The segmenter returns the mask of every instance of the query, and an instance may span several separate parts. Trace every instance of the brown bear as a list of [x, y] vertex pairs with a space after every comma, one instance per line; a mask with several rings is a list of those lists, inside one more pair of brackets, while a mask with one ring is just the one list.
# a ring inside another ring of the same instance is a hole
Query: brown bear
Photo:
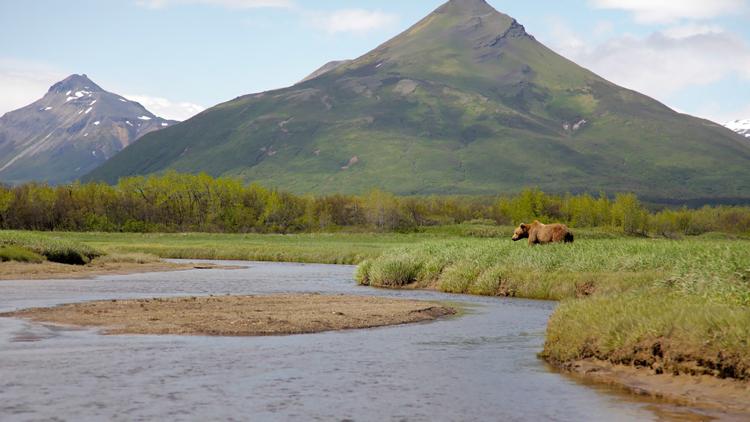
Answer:
[[563, 242], [566, 243], [573, 243], [574, 237], [566, 225], [560, 224], [554, 224], [546, 225], [536, 221], [531, 224], [521, 224], [514, 232], [512, 240], [517, 241], [528, 237], [528, 245], [555, 243]]

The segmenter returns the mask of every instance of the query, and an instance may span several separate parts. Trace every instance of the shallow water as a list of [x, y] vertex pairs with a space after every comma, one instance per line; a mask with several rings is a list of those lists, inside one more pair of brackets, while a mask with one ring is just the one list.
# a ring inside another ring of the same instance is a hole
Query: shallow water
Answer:
[[695, 417], [688, 409], [642, 401], [604, 389], [587, 387], [554, 372], [535, 356], [541, 348], [546, 322], [555, 305], [549, 302], [459, 296], [417, 291], [384, 291], [356, 286], [352, 279], [354, 267], [266, 263], [239, 263], [245, 270], [209, 270], [102, 277], [92, 280], [0, 282], [0, 312], [25, 308], [101, 299], [144, 298], [187, 295], [256, 294], [299, 292], [340, 293], [457, 301], [471, 305], [466, 316], [429, 323], [364, 330], [283, 337], [235, 338], [132, 336], [103, 336], [92, 330], [68, 330], [0, 317], [0, 421], [31, 420], [234, 420], [479, 421], [571, 421], [668, 420]]

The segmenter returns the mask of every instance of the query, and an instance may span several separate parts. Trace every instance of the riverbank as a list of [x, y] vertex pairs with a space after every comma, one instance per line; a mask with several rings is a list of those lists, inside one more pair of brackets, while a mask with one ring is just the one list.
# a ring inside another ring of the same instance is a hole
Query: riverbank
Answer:
[[454, 309], [438, 303], [371, 297], [299, 294], [295, 295], [198, 297], [139, 300], [113, 300], [66, 305], [50, 308], [37, 308], [2, 314], [0, 317], [24, 318], [37, 322], [72, 326], [101, 328], [105, 334], [188, 335], [221, 336], [263, 336], [300, 334], [379, 327], [429, 321], [457, 313]]
[[108, 275], [122, 275], [142, 273], [173, 271], [181, 271], [197, 269], [232, 269], [237, 267], [221, 266], [210, 264], [176, 263], [167, 262], [157, 257], [139, 254], [130, 254], [126, 255], [115, 255], [98, 258], [86, 265], [71, 265], [46, 261], [38, 262], [0, 262], [0, 280], [34, 280], [57, 279], [82, 279]]
[[[748, 386], [750, 374], [750, 242], [700, 239], [678, 241], [647, 239], [622, 238], [578, 241], [572, 245], [554, 245], [532, 248], [507, 242], [474, 240], [470, 241], [434, 242], [387, 252], [376, 259], [363, 262], [358, 269], [357, 278], [360, 284], [388, 288], [433, 288], [443, 292], [553, 300], [562, 302], [548, 323], [543, 358], [560, 368], [574, 367], [577, 362], [588, 359], [636, 368], [650, 368], [657, 377], [671, 378], [675, 374], [686, 377], [705, 376], [718, 380], [727, 379]], [[651, 395], [660, 396], [669, 394], [656, 383], [647, 387]], [[744, 400], [750, 401], [750, 389], [739, 390]], [[613, 373], [607, 383], [614, 383], [618, 373]]]
[[69, 265], [49, 262], [33, 263], [6, 262], [0, 264], [0, 280], [31, 280], [54, 279], [71, 279], [90, 278], [105, 275], [121, 275], [139, 273], [170, 271], [193, 269], [195, 265], [185, 264], [175, 264], [163, 262], [139, 264], [135, 263], [112, 263], [96, 265]]
[[649, 397], [680, 405], [712, 411], [717, 411], [739, 420], [746, 420], [750, 415], [750, 384], [732, 379], [723, 379], [706, 375], [696, 375], [666, 376], [655, 372], [649, 368], [641, 368], [625, 365], [616, 365], [606, 361], [587, 359], [568, 363], [563, 367], [558, 368], [585, 383], [591, 382], [597, 384], [612, 386], [636, 395]]

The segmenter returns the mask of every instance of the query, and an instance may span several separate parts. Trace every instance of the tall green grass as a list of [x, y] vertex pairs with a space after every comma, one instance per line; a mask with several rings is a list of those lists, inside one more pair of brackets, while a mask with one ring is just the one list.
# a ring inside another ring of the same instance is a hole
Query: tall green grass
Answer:
[[466, 239], [448, 227], [446, 230], [431, 230], [427, 232], [411, 233], [385, 233], [351, 232], [300, 234], [281, 235], [277, 234], [219, 234], [197, 233], [156, 234], [120, 233], [78, 233], [74, 232], [34, 233], [40, 236], [52, 236], [72, 242], [85, 244], [107, 253], [146, 253], [166, 258], [243, 260], [340, 264], [358, 264], [365, 260], [375, 258], [387, 251], [425, 242], [443, 239]]
[[13, 245], [4, 245], [0, 247], [0, 262], [8, 262], [13, 261], [17, 262], [38, 263], [42, 262], [45, 259], [40, 255], [35, 253], [27, 249]]
[[[570, 245], [553, 245], [531, 248], [522, 243], [514, 243], [504, 240], [465, 240], [430, 242], [389, 251], [377, 259], [370, 261], [357, 276], [360, 283], [380, 287], [389, 287], [413, 283], [424, 286], [436, 283], [442, 290], [457, 293], [473, 293], [493, 295], [506, 294], [538, 299], [552, 299], [557, 300], [584, 295], [624, 291], [659, 281], [673, 284], [674, 288], [689, 289], [700, 283], [711, 284], [711, 280], [745, 277], [750, 266], [750, 242], [721, 240], [689, 240], [679, 241], [622, 238], [583, 240]], [[743, 300], [739, 291], [733, 297], [738, 300]]]
[[618, 295], [603, 296], [581, 300], [573, 300], [562, 303], [549, 322], [543, 357], [556, 364], [561, 364], [582, 359], [593, 358], [622, 364], [653, 368], [657, 373], [708, 375], [746, 380], [750, 379], [750, 308], [746, 305], [709, 299], [704, 296], [683, 293], [661, 286]]
[[750, 380], [750, 241], [692, 239], [680, 241], [622, 238], [582, 240], [570, 245], [552, 245], [534, 248], [499, 240], [469, 240], [432, 242], [391, 251], [361, 265], [356, 276], [361, 284], [379, 287], [396, 287], [406, 285], [433, 286], [445, 292], [560, 300], [564, 301], [550, 320], [544, 354], [547, 359], [558, 364], [591, 357], [621, 363], [652, 367], [658, 372], [705, 374]]
[[28, 232], [8, 231], [0, 231], [0, 247], [24, 249], [45, 257], [48, 261], [66, 264], [79, 265], [83, 265], [88, 263], [93, 259], [102, 255], [98, 250], [85, 244], [73, 241], [48, 234], [40, 234]]

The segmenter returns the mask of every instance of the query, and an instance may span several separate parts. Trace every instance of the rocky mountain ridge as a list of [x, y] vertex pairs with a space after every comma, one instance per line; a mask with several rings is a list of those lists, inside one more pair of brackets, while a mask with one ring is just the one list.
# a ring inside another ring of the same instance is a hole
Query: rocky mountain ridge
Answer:
[[15, 184], [33, 180], [54, 183], [68, 182], [79, 178], [97, 167], [145, 134], [171, 126], [177, 122], [159, 118], [140, 105], [121, 96], [104, 90], [85, 75], [72, 75], [64, 80], [54, 84], [41, 99], [25, 107], [7, 113], [0, 118], [0, 182]]

